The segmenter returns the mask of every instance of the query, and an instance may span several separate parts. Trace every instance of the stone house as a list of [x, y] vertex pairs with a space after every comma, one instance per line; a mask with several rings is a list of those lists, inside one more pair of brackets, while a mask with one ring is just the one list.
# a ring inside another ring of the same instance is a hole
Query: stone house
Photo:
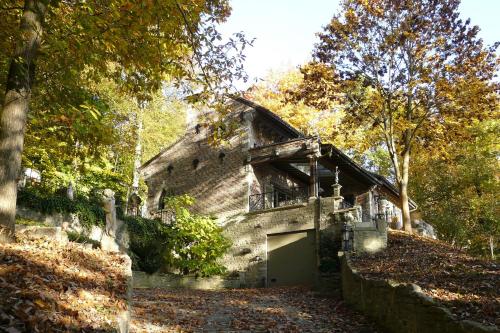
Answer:
[[234, 128], [223, 148], [210, 145], [209, 138], [215, 129], [195, 121], [190, 123], [185, 135], [143, 165], [140, 170], [148, 187], [147, 210], [149, 217], [163, 218], [163, 199], [167, 196], [188, 193], [196, 199], [194, 209], [198, 212], [215, 216], [233, 244], [223, 260], [229, 271], [239, 275], [245, 286], [308, 285], [316, 283], [324, 276], [337, 270], [336, 254], [342, 247], [351, 246], [358, 250], [377, 250], [386, 244], [386, 225], [401, 214], [398, 206], [399, 196], [397, 189], [383, 177], [365, 170], [332, 145], [323, 143], [316, 137], [307, 137], [267, 109], [243, 98], [233, 98], [230, 103], [231, 111], [225, 122]]

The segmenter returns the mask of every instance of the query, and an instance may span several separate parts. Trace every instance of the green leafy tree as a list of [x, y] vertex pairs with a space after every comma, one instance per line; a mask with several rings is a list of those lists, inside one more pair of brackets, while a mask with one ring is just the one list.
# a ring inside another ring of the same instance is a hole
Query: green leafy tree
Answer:
[[[304, 70], [308, 75], [295, 96], [303, 97], [311, 105], [328, 106], [329, 101], [340, 101], [345, 108], [344, 127], [355, 129], [360, 127], [373, 129], [371, 136], [366, 136], [369, 141], [382, 142], [388, 151], [396, 181], [400, 191], [404, 230], [412, 232], [408, 199], [408, 187], [412, 151], [418, 146], [425, 147], [433, 154], [446, 154], [441, 143], [464, 138], [467, 133], [463, 128], [474, 119], [484, 119], [492, 115], [498, 104], [498, 83], [493, 79], [498, 69], [498, 59], [494, 52], [497, 46], [485, 47], [478, 35], [479, 28], [459, 19], [458, 0], [391, 1], [343, 0], [340, 11], [319, 35], [320, 41], [313, 53], [315, 61]], [[322, 99], [314, 100], [322, 92]]]
[[441, 238], [461, 247], [467, 247], [476, 254], [489, 255], [495, 259], [496, 245], [500, 238], [500, 211], [498, 206], [500, 189], [498, 152], [499, 152], [498, 134], [500, 130], [500, 125], [498, 121], [490, 121], [476, 124], [468, 128], [472, 139], [467, 141], [445, 145], [449, 155], [445, 160], [441, 156], [429, 155], [423, 150], [416, 150], [412, 172], [411, 194], [420, 207], [424, 220], [435, 226]]
[[191, 82], [206, 96], [220, 96], [230, 87], [226, 84], [231, 78], [243, 76], [241, 61], [243, 57], [239, 46], [247, 43], [242, 34], [238, 34], [226, 43], [220, 42], [221, 37], [216, 28], [231, 12], [226, 0], [180, 0], [107, 2], [91, 1], [25, 0], [21, 1], [0, 1], [0, 10], [2, 15], [0, 37], [2, 48], [0, 52], [0, 63], [9, 63], [9, 71], [0, 75], [4, 80], [0, 85], [6, 93], [0, 97], [3, 104], [0, 115], [0, 207], [1, 241], [11, 241], [15, 219], [16, 181], [20, 173], [26, 123], [31, 101], [46, 92], [45, 100], [51, 98], [72, 104], [73, 100], [66, 99], [67, 87], [76, 85], [83, 80], [98, 81], [103, 78], [112, 78], [121, 83], [123, 89], [142, 99], [148, 99], [150, 91], [158, 91], [167, 75], [180, 84], [187, 81]]

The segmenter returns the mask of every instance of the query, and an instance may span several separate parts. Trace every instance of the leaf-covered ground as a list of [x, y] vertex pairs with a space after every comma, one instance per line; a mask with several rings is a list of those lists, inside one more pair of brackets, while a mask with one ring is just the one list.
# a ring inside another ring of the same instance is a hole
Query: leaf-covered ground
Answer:
[[414, 283], [420, 286], [424, 292], [450, 309], [458, 318], [473, 320], [486, 324], [500, 326], [500, 264], [496, 262], [478, 259], [470, 256], [443, 242], [413, 235], [413, 237], [403, 232], [395, 231], [389, 233], [388, 249], [373, 255], [358, 255], [352, 257], [353, 265], [363, 276], [374, 279], [388, 279], [405, 283]]
[[116, 316], [125, 306], [126, 285], [125, 268], [126, 259], [122, 255], [84, 248], [81, 244], [72, 243], [61, 245], [45, 240], [22, 240], [15, 244], [0, 245], [0, 332], [100, 332], [113, 331], [116, 326]]
[[339, 300], [316, 297], [313, 293], [305, 289], [293, 288], [273, 288], [271, 289], [246, 289], [215, 291], [204, 291], [179, 289], [173, 290], [151, 289], [134, 289], [133, 307], [131, 332], [276, 332], [363, 332], [367, 333], [375, 331], [365, 318], [349, 309]]

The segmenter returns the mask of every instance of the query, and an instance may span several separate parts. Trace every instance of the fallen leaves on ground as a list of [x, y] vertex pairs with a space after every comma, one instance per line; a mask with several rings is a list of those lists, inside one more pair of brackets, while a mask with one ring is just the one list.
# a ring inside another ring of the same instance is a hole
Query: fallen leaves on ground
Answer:
[[168, 290], [162, 289], [135, 289], [132, 306], [132, 332], [255, 332], [376, 332], [364, 317], [346, 307], [341, 301], [336, 299], [319, 297], [309, 290], [300, 288], [270, 288], [268, 289], [243, 289], [212, 291], [191, 290], [183, 289]]
[[451, 310], [458, 318], [472, 320], [486, 324], [500, 326], [500, 263], [479, 259], [468, 255], [444, 242], [402, 232], [398, 231], [389, 232], [388, 248], [384, 251], [371, 255], [366, 254], [352, 256], [352, 262], [357, 271], [367, 278], [378, 279], [389, 279], [399, 282], [416, 284], [422, 288], [423, 292]]
[[127, 306], [125, 300], [127, 287], [125, 272], [126, 258], [122, 255], [86, 248], [80, 244], [72, 243], [62, 245], [43, 239], [20, 239], [18, 243], [0, 245], [0, 332], [100, 332], [113, 331], [116, 326], [116, 315]]

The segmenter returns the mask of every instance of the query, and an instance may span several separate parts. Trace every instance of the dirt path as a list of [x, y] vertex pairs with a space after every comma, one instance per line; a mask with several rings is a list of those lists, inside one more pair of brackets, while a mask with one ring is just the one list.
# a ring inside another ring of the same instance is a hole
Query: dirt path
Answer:
[[274, 289], [255, 289], [212, 291], [146, 289], [134, 289], [131, 332], [345, 332], [368, 333], [375, 331], [365, 318], [349, 309], [339, 300], [316, 297], [308, 290], [296, 288], [279, 288]]

